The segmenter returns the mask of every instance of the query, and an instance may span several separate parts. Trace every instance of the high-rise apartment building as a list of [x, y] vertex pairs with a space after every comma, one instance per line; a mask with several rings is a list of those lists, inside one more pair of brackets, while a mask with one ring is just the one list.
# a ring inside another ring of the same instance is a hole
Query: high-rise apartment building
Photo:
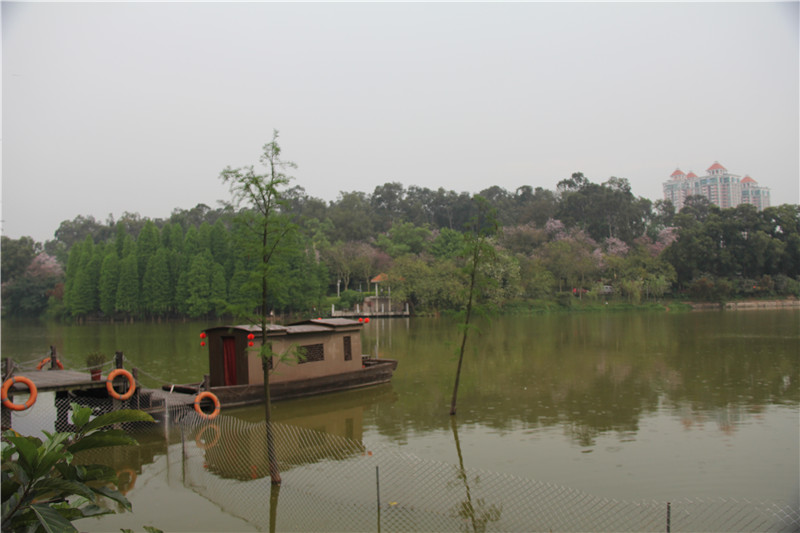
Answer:
[[698, 195], [706, 197], [710, 202], [722, 208], [731, 208], [743, 203], [753, 204], [760, 210], [770, 206], [770, 188], [758, 186], [756, 180], [746, 175], [743, 179], [739, 176], [728, 172], [726, 168], [716, 161], [706, 171], [706, 175], [698, 176], [692, 172], [685, 174], [678, 168], [671, 175], [669, 180], [663, 184], [664, 200], [670, 200], [678, 212], [683, 206], [686, 198], [691, 195]]

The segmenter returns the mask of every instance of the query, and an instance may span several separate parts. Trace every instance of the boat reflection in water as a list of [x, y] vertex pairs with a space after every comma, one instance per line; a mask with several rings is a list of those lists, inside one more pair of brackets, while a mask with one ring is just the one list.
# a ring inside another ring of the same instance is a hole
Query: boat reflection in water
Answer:
[[[363, 455], [365, 451], [363, 440], [364, 410], [374, 403], [390, 403], [397, 400], [391, 385], [383, 385], [360, 391], [327, 395], [323, 398], [299, 400], [273, 407], [276, 453], [281, 471], [328, 460], [340, 460]], [[183, 424], [193, 436], [197, 448], [204, 451], [204, 469], [224, 479], [250, 480], [269, 476], [263, 405], [226, 411], [225, 415], [211, 421], [198, 420], [190, 413]], [[314, 402], [314, 409], [308, 409], [308, 402]]]

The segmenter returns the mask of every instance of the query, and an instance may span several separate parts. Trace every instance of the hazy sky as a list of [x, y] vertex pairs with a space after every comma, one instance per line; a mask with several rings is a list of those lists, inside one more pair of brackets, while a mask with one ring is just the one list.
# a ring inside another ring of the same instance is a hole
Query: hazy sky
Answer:
[[615, 176], [629, 179], [635, 196], [663, 199], [662, 184], [676, 168], [701, 174], [717, 160], [735, 174], [749, 175], [772, 190], [772, 204], [799, 203], [800, 120], [798, 3], [238, 3], [2, 3], [2, 233], [14, 238], [29, 235], [40, 241], [51, 239], [60, 222], [81, 215], [117, 218], [125, 211], [166, 219], [174, 209], [231, 199], [218, 174], [225, 166], [257, 165], [262, 146], [278, 128], [284, 157], [298, 164], [293, 181], [313, 197], [335, 201], [340, 191], [371, 191], [387, 182], [475, 193], [496, 184], [512, 192], [522, 185], [555, 189], [557, 182], [580, 170], [596, 184]]

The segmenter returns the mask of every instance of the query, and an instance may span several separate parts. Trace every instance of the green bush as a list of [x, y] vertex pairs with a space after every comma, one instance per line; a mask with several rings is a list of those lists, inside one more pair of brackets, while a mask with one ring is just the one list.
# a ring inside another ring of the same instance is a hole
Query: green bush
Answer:
[[117, 473], [109, 466], [96, 464], [84, 465], [74, 463], [75, 453], [102, 447], [137, 445], [136, 441], [120, 429], [107, 429], [112, 425], [133, 422], [153, 422], [149, 414], [135, 410], [119, 410], [101, 415], [91, 420], [92, 409], [72, 403], [72, 420], [76, 430], [72, 432], [44, 433], [47, 438], [43, 441], [33, 436], [21, 436], [11, 429], [2, 434], [2, 530], [17, 532], [77, 532], [71, 521], [115, 512], [96, 505], [99, 497], [106, 497], [118, 502], [128, 511], [132, 505], [123, 494], [108, 485], [118, 485]]
[[364, 295], [362, 292], [351, 290], [347, 290], [342, 292], [339, 300], [339, 307], [346, 309], [354, 309], [357, 304], [361, 304], [364, 300]]

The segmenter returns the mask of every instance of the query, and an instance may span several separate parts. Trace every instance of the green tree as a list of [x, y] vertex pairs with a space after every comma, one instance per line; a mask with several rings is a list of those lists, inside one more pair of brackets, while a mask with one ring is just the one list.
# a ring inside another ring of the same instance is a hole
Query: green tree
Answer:
[[158, 229], [153, 221], [148, 219], [145, 222], [136, 240], [137, 258], [137, 269], [141, 278], [140, 281], [143, 287], [144, 276], [146, 275], [148, 263], [160, 247], [160, 234]]
[[186, 303], [187, 307], [186, 311], [190, 317], [195, 318], [208, 315], [213, 308], [212, 297], [211, 279], [213, 270], [213, 259], [209, 250], [206, 251], [194, 257], [187, 275], [186, 280], [188, 291]]
[[36, 317], [41, 314], [47, 309], [50, 298], [57, 293], [57, 288], [63, 280], [63, 271], [55, 258], [45, 253], [39, 253], [28, 265], [22, 274], [2, 284], [2, 295], [3, 313], [7, 315]]
[[214, 262], [212, 266], [210, 281], [210, 298], [213, 312], [219, 317], [225, 313], [227, 304], [227, 287], [225, 271], [224, 267], [218, 263]]
[[424, 252], [430, 242], [431, 232], [427, 227], [421, 226], [415, 226], [413, 223], [407, 222], [397, 223], [391, 227], [387, 235], [380, 235], [377, 240], [377, 245], [393, 257], [398, 257], [408, 253], [418, 254]]
[[170, 290], [170, 276], [168, 260], [169, 252], [164, 248], [160, 248], [149, 258], [143, 278], [141, 297], [142, 295], [142, 305], [144, 312], [150, 315], [160, 317], [168, 313], [171, 305]]
[[469, 277], [465, 315], [462, 333], [462, 337], [450, 410], [449, 414], [453, 417], [456, 413], [457, 403], [457, 396], [464, 355], [476, 293], [480, 289], [479, 271], [482, 263], [493, 258], [494, 254], [494, 249], [489, 242], [489, 238], [495, 235], [498, 228], [494, 210], [489, 205], [487, 201], [480, 196], [476, 196], [475, 199], [478, 209], [479, 216], [474, 219], [472, 231], [467, 233], [467, 245], [465, 249], [468, 259], [465, 269]]
[[137, 256], [135, 252], [130, 252], [120, 260], [120, 271], [116, 299], [116, 310], [127, 314], [129, 317], [138, 316], [141, 308], [140, 299], [139, 281]]
[[82, 317], [92, 313], [98, 309], [98, 287], [104, 247], [100, 245], [94, 245], [91, 235], [88, 235], [81, 245], [80, 259], [69, 295], [69, 311], [73, 316]]
[[111, 317], [116, 309], [116, 302], [119, 279], [120, 267], [119, 260], [115, 246], [110, 246], [106, 248], [106, 253], [101, 266], [101, 270], [99, 282], [99, 308], [102, 313]]
[[0, 250], [0, 276], [3, 282], [9, 281], [23, 275], [27, 268], [39, 252], [41, 247], [30, 237], [22, 237], [19, 239], [12, 239], [3, 235], [0, 239], [1, 243]]
[[276, 461], [271, 422], [271, 401], [269, 387], [269, 363], [275, 354], [267, 340], [267, 308], [269, 297], [269, 282], [274, 258], [279, 254], [285, 238], [296, 229], [285, 212], [281, 212], [282, 192], [291, 179], [285, 174], [286, 169], [296, 168], [296, 164], [282, 159], [282, 150], [278, 143], [278, 131], [274, 130], [271, 142], [264, 145], [260, 161], [267, 169], [265, 174], [257, 174], [252, 166], [234, 169], [228, 166], [219, 177], [229, 185], [235, 204], [246, 205], [251, 209], [241, 211], [236, 220], [242, 224], [248, 239], [241, 243], [243, 250], [259, 260], [257, 267], [253, 272], [260, 283], [260, 310], [257, 322], [260, 326], [261, 338], [260, 352], [264, 369], [265, 405], [265, 415], [267, 431], [269, 469], [272, 483], [279, 484], [281, 480]]

